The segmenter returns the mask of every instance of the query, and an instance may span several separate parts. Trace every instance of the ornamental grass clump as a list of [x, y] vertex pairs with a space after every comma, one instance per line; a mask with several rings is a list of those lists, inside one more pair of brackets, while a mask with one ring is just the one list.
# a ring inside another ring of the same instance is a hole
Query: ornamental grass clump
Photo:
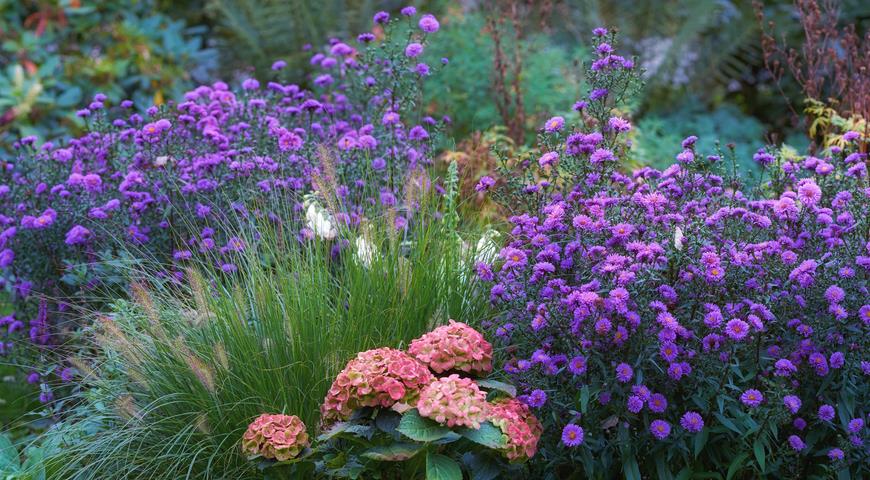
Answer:
[[[101, 299], [126, 293], [123, 270], [114, 260], [123, 253], [166, 263], [166, 277], [180, 282], [193, 253], [214, 253], [216, 264], [229, 273], [237, 269], [233, 259], [246, 246], [237, 242], [225, 226], [253, 216], [279, 222], [304, 217], [307, 221], [286, 232], [303, 240], [319, 237], [333, 239], [340, 229], [357, 229], [367, 216], [388, 212], [399, 235], [405, 235], [419, 205], [420, 193], [432, 187], [425, 170], [432, 162], [431, 144], [445, 122], [420, 114], [421, 88], [431, 70], [425, 63], [427, 41], [437, 30], [437, 19], [425, 17], [418, 26], [379, 18], [375, 26], [381, 37], [365, 32], [354, 42], [333, 41], [310, 59], [318, 70], [311, 91], [281, 81], [283, 62], [276, 62], [272, 82], [248, 78], [235, 87], [222, 82], [196, 87], [177, 100], [137, 113], [131, 100], [117, 101], [99, 93], [78, 115], [88, 124], [88, 134], [59, 144], [26, 137], [15, 144], [18, 156], [2, 161], [0, 180], [0, 269], [16, 312], [3, 318], [4, 333], [0, 353], [8, 352], [17, 338], [28, 336], [40, 348], [68, 342], [68, 332], [77, 330], [80, 306], [94, 307]], [[280, 213], [270, 205], [275, 197], [294, 207]], [[53, 365], [40, 365], [48, 378]]]
[[540, 133], [540, 162], [516, 162], [503, 168], [507, 186], [494, 194], [514, 209], [511, 234], [495, 261], [478, 263], [478, 277], [490, 283], [490, 299], [499, 314], [484, 326], [494, 333], [505, 371], [521, 391], [520, 398], [545, 421], [538, 474], [548, 471], [567, 478], [573, 475], [638, 478], [641, 472], [657, 472], [659, 479], [710, 471], [750, 476], [825, 478], [835, 475], [867, 476], [866, 420], [870, 363], [868, 337], [870, 326], [870, 186], [867, 173], [866, 136], [848, 131], [849, 144], [804, 157], [773, 148], [759, 150], [754, 159], [763, 170], [763, 181], [751, 186], [730, 172], [728, 152], [698, 152], [691, 136], [674, 149], [676, 162], [662, 172], [647, 167], [628, 174], [620, 168], [630, 154], [630, 122], [617, 111], [638, 76], [631, 61], [613, 55], [613, 36], [601, 29], [596, 31], [598, 58], [587, 69], [593, 90], [579, 105], [577, 119], [552, 119]]

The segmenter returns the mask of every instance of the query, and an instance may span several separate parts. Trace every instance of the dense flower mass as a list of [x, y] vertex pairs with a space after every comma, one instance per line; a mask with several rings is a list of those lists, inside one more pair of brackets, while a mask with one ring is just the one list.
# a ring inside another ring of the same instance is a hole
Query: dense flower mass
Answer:
[[346, 420], [354, 410], [364, 407], [374, 407], [389, 408], [398, 403], [415, 406], [422, 388], [430, 384], [434, 378], [426, 366], [402, 351], [389, 348], [380, 348], [359, 353], [338, 375], [331, 386], [321, 407], [322, 422], [326, 425], [338, 420]]
[[[254, 217], [275, 222], [287, 222], [300, 239], [335, 238], [339, 227], [355, 228], [372, 209], [389, 212], [399, 230], [405, 229], [417, 203], [408, 189], [419, 192], [430, 188], [424, 169], [432, 163], [431, 144], [445, 122], [417, 114], [421, 85], [417, 68], [428, 40], [439, 26], [432, 16], [420, 19], [420, 28], [396, 40], [389, 34], [396, 27], [390, 24], [380, 42], [350, 44], [335, 40], [310, 58], [315, 70], [312, 90], [280, 81], [282, 62], [275, 62], [273, 81], [244, 80], [238, 88], [220, 81], [188, 92], [179, 101], [137, 112], [130, 100], [116, 105], [104, 95], [83, 111], [90, 133], [62, 143], [40, 143], [33, 137], [15, 144], [19, 156], [4, 162], [0, 177], [0, 268], [16, 312], [2, 320], [5, 334], [0, 352], [9, 351], [12, 339], [23, 333], [39, 344], [62, 344], [61, 332], [77, 319], [69, 304], [104, 295], [107, 288], [123, 292], [116, 273], [103, 262], [128, 249], [140, 256], [168, 264], [166, 277], [180, 280], [192, 254], [205, 253], [226, 273], [236, 272], [236, 258], [246, 246], [235, 243], [224, 230]], [[316, 191], [321, 209], [302, 199]], [[41, 317], [37, 298], [52, 298]], [[404, 56], [405, 46], [415, 54], [413, 62]], [[379, 24], [389, 19], [375, 16]]]
[[492, 369], [492, 346], [480, 333], [463, 323], [450, 320], [449, 324], [439, 327], [434, 330], [411, 342], [408, 348], [409, 354], [425, 364], [436, 374], [452, 371], [459, 371], [470, 374], [479, 375], [488, 374]]
[[267, 459], [273, 459], [279, 461], [286, 461], [296, 457], [306, 448], [310, 445], [309, 438], [304, 424], [297, 416], [276, 414], [263, 414], [255, 419], [248, 427], [242, 439], [242, 450], [245, 455], [252, 456], [260, 456]]
[[437, 379], [421, 390], [417, 407], [420, 415], [434, 420], [439, 423], [449, 427], [463, 426], [475, 429], [480, 429], [480, 423], [486, 420], [488, 411], [488, 405], [486, 401], [486, 393], [480, 390], [476, 383], [470, 379], [461, 377], [455, 373], [447, 377]]
[[[502, 452], [508, 460], [517, 462], [526, 460], [534, 456], [537, 451], [537, 447], [543, 428], [539, 420], [532, 414], [527, 405], [515, 399], [509, 398], [507, 399], [499, 399], [491, 402], [489, 409], [488, 420], [502, 431], [505, 443]], [[583, 440], [583, 432], [582, 428], [570, 438], [580, 444]]]
[[[548, 435], [558, 436], [572, 422], [583, 429], [586, 440], [614, 434], [601, 424], [624, 424], [630, 431], [648, 431], [656, 441], [667, 442], [676, 437], [670, 425], [679, 424], [689, 435], [702, 430], [706, 421], [718, 426], [721, 418], [769, 417], [782, 424], [780, 443], [799, 430], [789, 417], [799, 410], [812, 411], [847, 394], [856, 399], [867, 397], [870, 259], [870, 200], [865, 137], [856, 137], [847, 145], [802, 158], [766, 149], [765, 182], [754, 186], [727, 175], [726, 154], [706, 155], [696, 150], [694, 137], [686, 138], [676, 163], [662, 171], [646, 167], [627, 175], [618, 166], [630, 154], [629, 123], [613, 115], [606, 98], [619, 98], [625, 91], [607, 90], [602, 85], [618, 85], [631, 67], [615, 59], [610, 48], [599, 51], [599, 77], [591, 76], [593, 90], [574, 124], [551, 118], [541, 129], [541, 149], [558, 161], [524, 162], [505, 172], [507, 193], [495, 191], [496, 198], [513, 211], [511, 236], [495, 261], [477, 266], [482, 280], [490, 282], [490, 301], [502, 312], [490, 326], [506, 354], [505, 370], [524, 390], [528, 404], [544, 409]], [[813, 423], [825, 433], [813, 445], [828, 450], [842, 436], [853, 435], [841, 425]], [[595, 400], [576, 421], [578, 390]], [[571, 456], [553, 438], [550, 457]], [[867, 416], [866, 405], [854, 405], [842, 415]], [[844, 455], [867, 459], [858, 441]], [[836, 417], [832, 406], [817, 415], [822, 423]], [[805, 449], [800, 438], [789, 443], [796, 452]], [[638, 452], [650, 437], [636, 435]]]

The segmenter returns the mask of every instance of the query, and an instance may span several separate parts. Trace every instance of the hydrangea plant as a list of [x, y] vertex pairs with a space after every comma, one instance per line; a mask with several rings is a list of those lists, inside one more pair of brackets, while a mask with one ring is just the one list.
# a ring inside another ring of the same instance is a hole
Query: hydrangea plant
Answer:
[[[336, 378], [327, 394], [322, 407], [322, 433], [310, 450], [298, 429], [293, 429], [292, 441], [281, 443], [281, 456], [271, 450], [274, 439], [260, 432], [275, 418], [284, 419], [289, 417], [264, 415], [253, 422], [242, 439], [242, 448], [254, 458], [264, 458], [263, 467], [293, 475], [318, 473], [331, 478], [367, 478], [371, 475], [381, 478], [424, 478], [428, 480], [462, 480], [464, 471], [480, 479], [493, 479], [510, 472], [525, 472], [523, 464], [535, 455], [542, 430], [541, 423], [526, 405], [512, 396], [516, 392], [512, 386], [490, 379], [477, 380], [464, 376], [468, 372], [452, 373], [414, 358], [413, 353], [389, 348], [382, 348], [359, 353]], [[464, 360], [493, 349], [479, 332], [463, 323], [451, 322], [413, 341], [412, 345], [426, 345], [426, 354], [444, 360], [455, 356], [453, 364], [462, 365]]]
[[[598, 58], [587, 68], [592, 87], [575, 122], [556, 116], [542, 127], [537, 161], [521, 160], [504, 167], [508, 185], [495, 195], [514, 208], [511, 234], [496, 260], [477, 264], [479, 277], [491, 284], [491, 301], [500, 314], [486, 325], [497, 337], [505, 369], [521, 390], [520, 399], [545, 421], [539, 475], [571, 476], [581, 470], [587, 476], [640, 478], [640, 472], [657, 472], [661, 479], [709, 471], [795, 478], [824, 478], [843, 471], [857, 478], [867, 474], [866, 421], [870, 360], [867, 356], [870, 321], [870, 187], [867, 173], [866, 136], [849, 131], [847, 148], [831, 148], [816, 156], [795, 157], [771, 148], [758, 150], [753, 159], [764, 173], [763, 183], [744, 185], [729, 166], [728, 152], [700, 152], [693, 136], [674, 149], [675, 163], [661, 172], [647, 167], [628, 175], [620, 168], [630, 154], [631, 123], [615, 110], [637, 84], [632, 61], [614, 55], [613, 36], [603, 29], [596, 29]], [[493, 185], [484, 177], [479, 188], [486, 191]]]

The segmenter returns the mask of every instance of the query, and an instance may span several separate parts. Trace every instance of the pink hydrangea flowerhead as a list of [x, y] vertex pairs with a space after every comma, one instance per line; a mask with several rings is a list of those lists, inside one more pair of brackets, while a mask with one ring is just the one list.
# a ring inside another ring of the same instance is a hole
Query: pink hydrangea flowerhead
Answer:
[[434, 330], [411, 342], [408, 351], [410, 355], [427, 365], [431, 370], [438, 374], [450, 371], [459, 371], [470, 374], [479, 375], [484, 375], [492, 372], [492, 345], [476, 330], [463, 323], [450, 320], [449, 324], [439, 327]]
[[505, 443], [501, 450], [502, 454], [511, 462], [522, 462], [534, 456], [537, 450], [537, 445], [543, 430], [541, 423], [531, 412], [528, 406], [515, 398], [506, 398], [493, 401], [490, 405], [488, 420], [502, 431], [505, 438]]
[[433, 376], [426, 366], [404, 352], [389, 348], [380, 348], [359, 353], [338, 375], [329, 390], [321, 408], [322, 423], [327, 426], [333, 422], [348, 419], [354, 410], [365, 407], [374, 407], [389, 408], [398, 403], [414, 406], [422, 388], [433, 380]]
[[447, 377], [436, 379], [424, 388], [420, 393], [417, 408], [421, 416], [428, 418], [448, 427], [463, 426], [475, 429], [480, 429], [480, 423], [485, 421], [488, 413], [488, 404], [486, 400], [486, 393], [480, 390], [475, 382], [470, 379], [461, 377], [455, 373]]
[[249, 456], [259, 456], [280, 461], [286, 461], [296, 457], [311, 444], [304, 424], [297, 416], [276, 414], [263, 414], [256, 418], [248, 427], [242, 438], [242, 452]]

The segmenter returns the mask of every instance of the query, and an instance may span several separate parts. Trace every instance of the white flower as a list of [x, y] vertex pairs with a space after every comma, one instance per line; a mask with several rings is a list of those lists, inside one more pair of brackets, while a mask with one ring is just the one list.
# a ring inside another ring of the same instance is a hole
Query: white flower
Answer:
[[498, 254], [500, 247], [495, 241], [501, 237], [501, 234], [497, 231], [490, 229], [488, 229], [477, 242], [475, 253], [475, 262], [491, 263]]
[[684, 237], [682, 229], [680, 227], [676, 227], [674, 237], [674, 246], [678, 251], [682, 251], [683, 247]]
[[154, 166], [161, 167], [165, 166], [168, 162], [169, 162], [170, 158], [169, 156], [157, 156], [154, 162]]
[[306, 216], [307, 226], [319, 237], [326, 240], [333, 240], [337, 235], [337, 230], [334, 222], [330, 214], [317, 203], [313, 195], [306, 196], [303, 204], [306, 208]]
[[374, 257], [377, 253], [377, 249], [362, 236], [358, 236], [355, 241], [356, 251], [356, 258], [361, 264], [367, 268], [371, 267]]

